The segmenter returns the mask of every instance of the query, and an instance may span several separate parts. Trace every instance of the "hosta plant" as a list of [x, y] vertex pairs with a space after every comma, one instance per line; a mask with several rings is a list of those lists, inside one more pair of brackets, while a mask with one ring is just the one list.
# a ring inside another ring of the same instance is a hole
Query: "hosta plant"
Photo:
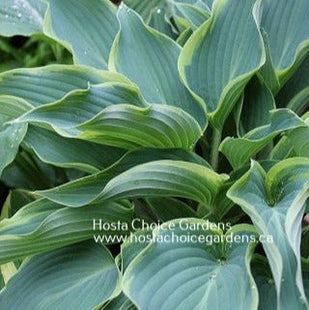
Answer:
[[[2, 0], [0, 6], [0, 34], [3, 42], [17, 35], [48, 43], [61, 51], [57, 64], [31, 68], [17, 68], [0, 73], [0, 168], [3, 202], [0, 226], [0, 310], [134, 310], [256, 310], [309, 310], [309, 221], [307, 216], [309, 203], [309, 1], [304, 0], [125, 0], [118, 6], [107, 0]], [[71, 53], [74, 64], [68, 64], [67, 53]]]

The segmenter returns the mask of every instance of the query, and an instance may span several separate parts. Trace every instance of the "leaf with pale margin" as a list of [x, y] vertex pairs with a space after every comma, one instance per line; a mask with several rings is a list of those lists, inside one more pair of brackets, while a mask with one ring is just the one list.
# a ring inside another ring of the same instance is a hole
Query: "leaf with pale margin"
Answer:
[[309, 21], [308, 17], [309, 11], [309, 4], [307, 0], [300, 0], [296, 1], [282, 0], [277, 2], [270, 0], [262, 1], [261, 27], [264, 32], [264, 39], [268, 50], [267, 61], [261, 72], [274, 93], [277, 93], [280, 88], [285, 83], [300, 64], [306, 55], [309, 49]]
[[[0, 226], [0, 264], [31, 255], [37, 254], [89, 239], [93, 239], [94, 234], [96, 233], [93, 229], [93, 219], [101, 220], [106, 223], [111, 223], [119, 221], [123, 223], [128, 223], [129, 227], [133, 219], [133, 210], [132, 205], [124, 201], [120, 203], [112, 202], [107, 202], [91, 205], [78, 209], [62, 206], [49, 201], [46, 199], [41, 199], [28, 204], [20, 209], [13, 217], [1, 221]], [[98, 234], [108, 236], [119, 235], [124, 235], [128, 232], [119, 231], [106, 230], [102, 231], [98, 231]]]
[[291, 309], [308, 309], [308, 303], [305, 296], [301, 273], [300, 239], [301, 233], [301, 224], [305, 206], [305, 202], [309, 195], [309, 159], [305, 158], [292, 158], [280, 162], [274, 166], [266, 173], [260, 165], [256, 162], [252, 163], [251, 169], [232, 186], [226, 195], [235, 203], [242, 207], [243, 211], [248, 214], [259, 233], [265, 236], [272, 236], [273, 242], [265, 242], [262, 244], [267, 255], [276, 286], [277, 293], [278, 309], [286, 310]]
[[[256, 309], [258, 301], [257, 290], [251, 273], [249, 264], [255, 243], [248, 242], [247, 238], [255, 235], [254, 227], [247, 225], [240, 225], [233, 228], [224, 236], [221, 231], [216, 229], [210, 230], [202, 229], [201, 225], [206, 225], [207, 221], [190, 218], [189, 219], [175, 220], [164, 224], [153, 232], [154, 241], [149, 244], [129, 265], [125, 272], [123, 280], [123, 288], [126, 295], [142, 310], [158, 309], [163, 310], [211, 309], [215, 310], [224, 309], [245, 309]], [[245, 239], [245, 242], [220, 242], [211, 244], [204, 241], [191, 242], [189, 238], [202, 237], [208, 240], [214, 237], [218, 240], [232, 234]], [[174, 237], [187, 236], [186, 242], [167, 242]], [[199, 225], [194, 231], [184, 228], [185, 223], [192, 225]], [[173, 230], [168, 229], [173, 224]], [[234, 296], [229, 298], [226, 296]]]
[[108, 167], [118, 160], [124, 155], [126, 151], [121, 149], [97, 144], [72, 138], [64, 138], [53, 132], [39, 127], [30, 125], [28, 128], [27, 133], [22, 144], [27, 148], [33, 150], [40, 160], [46, 163], [60, 167], [78, 169], [90, 173], [95, 173]]
[[47, 310], [62, 309], [71, 310], [75, 309], [84, 310], [92, 310], [96, 309], [106, 301], [111, 298], [118, 295], [120, 290], [120, 275], [113, 258], [108, 249], [93, 242], [87, 242], [59, 249], [48, 253], [33, 257], [23, 263], [19, 270], [0, 293], [0, 308], [8, 310], [15, 309], [34, 310]]
[[235, 138], [227, 137], [221, 144], [219, 149], [227, 158], [233, 167], [235, 169], [236, 169], [247, 163], [255, 155], [261, 150], [275, 137], [282, 132], [306, 126], [305, 122], [289, 109], [279, 109], [270, 111], [270, 124], [253, 129], [240, 138]]
[[261, 35], [258, 29], [257, 15], [259, 11], [259, 3], [254, 0], [219, 0], [214, 2], [213, 11], [210, 19], [197, 29], [187, 42], [184, 47], [180, 56], [178, 65], [182, 79], [186, 84], [206, 105], [209, 119], [216, 128], [221, 129], [227, 117], [240, 96], [242, 91], [249, 80], [262, 65], [265, 59], [264, 48]]
[[0, 74], [0, 95], [9, 95], [21, 98], [25, 100], [32, 106], [38, 106], [56, 101], [60, 99], [72, 90], [87, 89], [89, 85], [98, 84], [109, 82], [130, 83], [127, 79], [120, 75], [115, 73], [99, 70], [90, 67], [73, 65], [49, 65], [41, 68], [19, 69], [12, 70]]
[[136, 149], [140, 147], [169, 148], [180, 148], [188, 150], [192, 150], [196, 142], [202, 135], [202, 131], [199, 125], [194, 118], [182, 110], [175, 107], [164, 105], [153, 104], [146, 108], [140, 108], [128, 105], [118, 105], [108, 107], [90, 121], [78, 127], [81, 132], [77, 137], [82, 139], [112, 146], [124, 148], [130, 150]]
[[159, 160], [136, 166], [126, 171], [109, 181], [102, 192], [102, 199], [106, 200], [111, 199], [116, 200], [125, 198], [142, 197], [180, 197], [194, 200], [203, 204], [212, 212], [216, 213], [216, 206], [214, 203], [216, 196], [220, 191], [228, 177], [227, 175], [221, 175], [206, 167], [193, 163], [183, 161], [171, 160]]
[[[39, 194], [51, 200], [61, 204], [73, 207], [78, 207], [86, 205], [94, 201], [103, 201], [102, 192], [107, 183], [113, 178], [127, 170], [137, 165], [161, 159], [182, 160], [198, 164], [202, 169], [205, 167], [210, 167], [208, 163], [197, 155], [193, 153], [182, 150], [158, 149], [142, 149], [132, 152], [130, 152], [112, 166], [96, 174], [75, 180], [49, 190], [39, 192]], [[75, 196], [77, 192], [79, 196]]]
[[[196, 119], [203, 130], [206, 126], [207, 121], [204, 107], [197, 101], [194, 98], [182, 83], [179, 77], [177, 66], [177, 62], [181, 49], [179, 45], [171, 39], [164, 35], [147, 26], [137, 14], [122, 4], [119, 9], [118, 13], [118, 17], [121, 27], [113, 45], [110, 55], [109, 64], [109, 68], [113, 71], [121, 73], [137, 84], [144, 98], [150, 103], [165, 104], [181, 108]], [[140, 36], [135, 36], [137, 32]], [[134, 39], [134, 44], [131, 43]]]

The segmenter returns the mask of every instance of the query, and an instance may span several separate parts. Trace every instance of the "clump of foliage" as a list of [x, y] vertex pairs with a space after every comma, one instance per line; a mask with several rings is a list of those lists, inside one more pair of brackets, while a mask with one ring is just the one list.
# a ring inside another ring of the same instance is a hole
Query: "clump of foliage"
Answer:
[[[219, 309], [308, 310], [309, 284], [308, 221], [304, 220], [309, 204], [309, 0], [126, 0], [119, 7], [107, 0], [3, 0], [0, 9], [1, 49], [12, 53], [22, 68], [10, 70], [4, 64], [8, 57], [2, 57], [0, 80], [0, 168], [2, 192], [10, 191], [2, 208], [0, 227], [0, 310], [58, 310], [125, 309], [156, 310]], [[10, 36], [29, 36], [39, 49], [58, 50], [43, 63], [41, 58], [31, 63], [32, 69], [23, 61], [30, 50], [10, 48]], [[183, 242], [168, 242], [184, 236]], [[267, 242], [260, 237], [272, 237]]]

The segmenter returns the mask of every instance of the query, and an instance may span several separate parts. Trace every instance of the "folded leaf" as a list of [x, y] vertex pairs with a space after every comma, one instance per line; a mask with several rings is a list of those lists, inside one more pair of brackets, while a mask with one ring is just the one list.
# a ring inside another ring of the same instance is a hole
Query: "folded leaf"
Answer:
[[95, 173], [108, 167], [118, 160], [124, 155], [125, 151], [121, 149], [112, 147], [99, 145], [94, 143], [77, 139], [70, 139], [62, 137], [51, 131], [35, 126], [30, 125], [28, 129], [27, 133], [22, 143], [28, 148], [32, 149], [37, 156], [44, 162], [50, 164], [61, 167], [78, 169], [90, 173]]
[[253, 163], [251, 169], [239, 180], [234, 184], [228, 192], [227, 196], [240, 206], [248, 214], [260, 234], [267, 236], [272, 236], [273, 242], [264, 242], [263, 246], [268, 258], [276, 286], [277, 294], [278, 309], [286, 310], [291, 309], [308, 309], [308, 303], [305, 296], [301, 273], [300, 240], [301, 224], [305, 206], [305, 202], [309, 195], [309, 159], [303, 158], [292, 158], [280, 162], [271, 168], [266, 175], [262, 167], [257, 163]]
[[[165, 223], [161, 229], [156, 229], [153, 233], [154, 241], [147, 246], [131, 263], [125, 271], [123, 282], [124, 291], [140, 310], [153, 309], [167, 310], [172, 309], [178, 310], [197, 309], [245, 309], [257, 309], [257, 290], [250, 272], [249, 264], [254, 244], [248, 241], [250, 237], [256, 234], [250, 226], [246, 225], [235, 227], [224, 236], [220, 230], [207, 230], [197, 226], [196, 230], [185, 229], [183, 225], [204, 225], [206, 221], [195, 219], [182, 219]], [[195, 242], [191, 241], [194, 237], [209, 240], [226, 237], [231, 234], [248, 240], [240, 243], [234, 242], [226, 243], [225, 241], [214, 243], [199, 241]], [[175, 241], [182, 236], [183, 243]], [[233, 297], [227, 298], [227, 293]], [[172, 223], [173, 229], [168, 228]]]
[[110, 181], [103, 190], [102, 195], [102, 199], [117, 199], [137, 197], [180, 197], [194, 200], [203, 204], [215, 214], [216, 208], [214, 201], [222, 186], [229, 177], [226, 175], [220, 175], [208, 168], [194, 163], [172, 160], [162, 160], [147, 163], [136, 166], [121, 174]]
[[6, 287], [0, 294], [0, 305], [2, 309], [8, 309], [41, 310], [64, 309], [71, 310], [75, 309], [86, 310], [93, 310], [109, 299], [119, 294], [119, 272], [110, 253], [107, 248], [92, 242], [88, 242], [64, 248], [34, 257], [24, 262], [18, 272], [9, 282]]
[[224, 122], [241, 94], [244, 87], [251, 77], [261, 66], [264, 62], [265, 57], [263, 43], [258, 27], [258, 17], [259, 7], [255, 0], [219, 0], [214, 3], [212, 15], [210, 19], [199, 28], [190, 38], [185, 45], [181, 54], [179, 61], [179, 66], [181, 77], [191, 90], [199, 96], [202, 101], [206, 104], [208, 115], [213, 125], [218, 129], [222, 128]]
[[220, 144], [220, 150], [227, 158], [233, 167], [235, 169], [240, 167], [246, 163], [261, 150], [275, 137], [282, 132], [300, 127], [306, 126], [305, 122], [300, 119], [295, 113], [288, 109], [278, 109], [270, 112], [270, 124], [268, 125], [262, 126], [252, 130], [246, 134], [241, 138], [234, 138], [228, 137]]
[[[127, 84], [119, 83], [106, 83], [104, 84], [90, 87], [86, 90], [81, 90], [73, 91], [57, 102], [37, 107], [19, 118], [14, 122], [39, 122], [50, 125], [61, 135], [70, 137], [74, 137], [94, 142], [127, 149], [133, 149], [141, 146], [145, 147], [178, 148], [191, 149], [203, 133], [199, 125], [193, 117], [181, 110], [167, 105], [148, 105], [141, 96], [137, 88]], [[138, 108], [133, 106], [135, 105], [140, 106], [146, 108]]]
[[287, 80], [303, 59], [309, 48], [309, 21], [308, 17], [309, 9], [309, 4], [307, 0], [292, 1], [284, 0], [277, 2], [270, 0], [262, 1], [261, 27], [265, 33], [264, 38], [268, 51], [268, 57], [266, 65], [267, 69], [263, 68], [262, 74], [275, 94]]
[[[180, 108], [184, 110], [196, 119], [203, 130], [206, 126], [206, 117], [204, 107], [195, 99], [181, 82], [178, 73], [177, 62], [181, 49], [179, 45], [169, 38], [147, 26], [137, 14], [124, 5], [121, 5], [118, 12], [118, 17], [121, 27], [120, 31], [117, 36], [110, 54], [109, 67], [112, 71], [116, 71], [123, 74], [138, 85], [142, 94], [148, 102], [152, 103], [172, 105]], [[134, 44], [131, 43], [134, 39]]]
[[44, 104], [53, 102], [60, 99], [70, 91], [78, 89], [87, 89], [90, 84], [99, 84], [110, 81], [128, 83], [128, 80], [121, 76], [115, 73], [98, 70], [90, 67], [70, 65], [50, 65], [41, 68], [21, 69], [17, 69], [5, 72], [0, 74], [0, 95], [10, 95], [24, 99], [30, 104], [34, 106], [38, 106]]
[[126, 149], [135, 149], [139, 147], [174, 148], [182, 148], [187, 150], [191, 150], [197, 141], [202, 135], [202, 131], [199, 125], [194, 118], [182, 110], [169, 106], [154, 104], [146, 108], [140, 108], [128, 105], [120, 105], [108, 107], [92, 120], [78, 127], [81, 132], [77, 137], [83, 139]]
[[[140, 150], [129, 153], [120, 160], [114, 165], [99, 173], [76, 180], [52, 189], [38, 192], [44, 197], [61, 204], [74, 207], [78, 207], [86, 205], [94, 201], [102, 201], [102, 192], [107, 183], [113, 178], [125, 171], [137, 165], [161, 159], [185, 160], [194, 163], [198, 163], [200, 168], [209, 167], [208, 163], [195, 154], [183, 150], [146, 149]], [[75, 196], [77, 192], [79, 196]]]
[[[12, 217], [1, 221], [0, 226], [0, 264], [28, 256], [48, 251], [85, 240], [92, 239], [95, 232], [93, 229], [93, 220], [96, 219], [108, 223], [120, 221], [122, 223], [128, 223], [129, 227], [133, 217], [133, 209], [130, 204], [125, 202], [121, 203], [113, 203], [109, 202], [101, 204], [96, 204], [82, 208], [76, 209], [62, 206], [49, 201], [45, 199], [40, 199], [25, 206]], [[128, 234], [128, 232], [106, 230], [98, 232], [102, 235]]]
[[58, 132], [63, 135], [74, 137], [80, 133], [80, 130], [75, 129], [77, 126], [93, 118], [105, 108], [111, 105], [124, 104], [130, 104], [140, 106], [142, 107], [147, 105], [136, 87], [128, 84], [115, 82], [116, 83], [110, 82], [92, 86], [88, 85], [87, 89], [83, 90], [74, 90], [70, 92], [64, 97], [58, 101], [36, 107], [16, 120], [16, 122], [29, 122], [42, 123], [50, 125]]

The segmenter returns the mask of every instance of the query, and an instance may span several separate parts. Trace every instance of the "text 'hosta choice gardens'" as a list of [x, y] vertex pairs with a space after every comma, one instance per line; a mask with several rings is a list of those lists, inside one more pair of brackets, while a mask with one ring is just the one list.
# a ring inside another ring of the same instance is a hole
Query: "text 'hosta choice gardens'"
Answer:
[[0, 13], [0, 310], [309, 310], [309, 0], [303, 0], [105, 0], [1, 0]]

